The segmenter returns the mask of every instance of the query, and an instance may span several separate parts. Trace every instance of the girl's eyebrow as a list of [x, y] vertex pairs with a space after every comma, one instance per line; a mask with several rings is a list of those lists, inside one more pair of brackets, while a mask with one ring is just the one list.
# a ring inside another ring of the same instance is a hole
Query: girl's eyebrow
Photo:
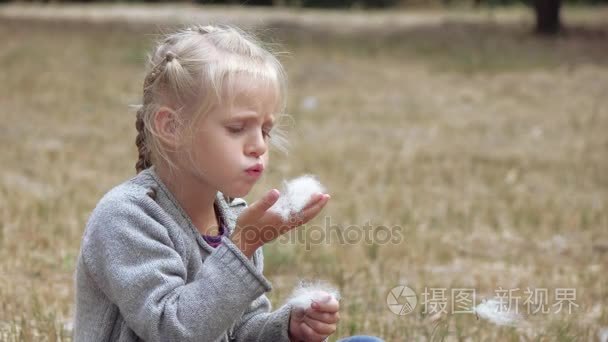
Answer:
[[[257, 121], [260, 115], [254, 112], [250, 112], [252, 113], [242, 114], [235, 114], [231, 116], [226, 120], [229, 121], [244, 121], [255, 120]], [[267, 123], [274, 124], [275, 119], [273, 115], [268, 115], [265, 117], [270, 117], [270, 119], [266, 119], [264, 123]]]

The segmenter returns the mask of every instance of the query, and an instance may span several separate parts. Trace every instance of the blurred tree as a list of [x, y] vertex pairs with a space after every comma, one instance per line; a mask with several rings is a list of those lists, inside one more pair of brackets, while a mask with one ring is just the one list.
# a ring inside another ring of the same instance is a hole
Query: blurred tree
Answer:
[[[546, 35], [555, 35], [562, 29], [560, 14], [562, 0], [519, 0], [522, 2], [533, 7], [535, 15], [535, 20], [536, 24], [535, 29], [535, 33]], [[512, 0], [473, 0], [474, 5], [477, 7], [483, 2], [491, 6], [500, 5], [507, 5], [520, 1]], [[586, 0], [587, 3], [596, 1], [600, 2], [605, 0]]]
[[[405, 0], [275, 0], [275, 5], [283, 5], [310, 8], [350, 8], [359, 6], [366, 9], [381, 8], [387, 8], [396, 6]], [[246, 1], [245, 4], [249, 4], [249, 1]]]
[[[275, 5], [274, 0], [193, 0], [194, 3], [201, 4], [220, 4], [241, 5], [264, 6], [271, 6]], [[153, 0], [143, 0], [149, 2]]]
[[560, 12], [561, 4], [561, 0], [534, 0], [533, 6], [534, 8], [536, 19], [536, 33], [543, 34], [553, 35], [558, 33], [561, 28]]
[[401, 1], [397, 0], [365, 0], [363, 1], [362, 2], [364, 7], [367, 8], [385, 8], [392, 7], [396, 5]]
[[272, 6], [274, 5], [274, 1], [272, 0], [247, 0], [244, 4], [248, 5], [257, 6]]
[[350, 8], [354, 4], [355, 0], [299, 0], [301, 7], [316, 8]]

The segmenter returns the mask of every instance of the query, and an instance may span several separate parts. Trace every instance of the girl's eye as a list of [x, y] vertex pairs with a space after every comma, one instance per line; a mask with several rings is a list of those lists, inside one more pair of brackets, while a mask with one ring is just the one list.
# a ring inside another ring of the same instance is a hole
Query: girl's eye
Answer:
[[270, 138], [270, 134], [272, 130], [273, 129], [262, 129], [262, 133], [264, 138], [266, 139]]
[[244, 129], [244, 127], [242, 126], [228, 126], [227, 129], [230, 133], [239, 133], [243, 131]]

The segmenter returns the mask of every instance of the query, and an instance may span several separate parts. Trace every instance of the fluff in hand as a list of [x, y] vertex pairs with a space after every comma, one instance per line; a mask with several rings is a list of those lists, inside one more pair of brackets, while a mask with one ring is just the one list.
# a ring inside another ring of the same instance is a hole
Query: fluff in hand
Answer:
[[315, 193], [324, 193], [325, 189], [317, 179], [311, 175], [305, 175], [289, 181], [284, 181], [280, 197], [274, 205], [269, 210], [280, 215], [283, 221], [287, 221], [291, 215], [298, 213], [303, 209]]
[[339, 301], [340, 297], [339, 291], [325, 282], [318, 281], [313, 283], [307, 282], [301, 282], [294, 290], [288, 300], [287, 303], [298, 309], [305, 310], [310, 307], [313, 301], [320, 302], [329, 301], [330, 296]]

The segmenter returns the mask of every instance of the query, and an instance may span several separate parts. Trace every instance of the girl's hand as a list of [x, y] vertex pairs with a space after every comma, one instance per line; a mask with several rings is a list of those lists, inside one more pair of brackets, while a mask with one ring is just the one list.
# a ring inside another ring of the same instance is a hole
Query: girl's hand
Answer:
[[289, 334], [291, 342], [308, 341], [322, 341], [335, 332], [340, 319], [339, 312], [339, 302], [328, 293], [326, 301], [318, 302], [313, 301], [312, 306], [305, 310], [296, 308], [292, 311], [289, 326]]
[[268, 242], [273, 241], [281, 235], [288, 231], [304, 224], [316, 216], [326, 204], [330, 197], [328, 194], [324, 194], [318, 193], [312, 196], [305, 208], [297, 214], [289, 218], [287, 222], [283, 221], [280, 215], [268, 210], [279, 199], [280, 195], [279, 190], [273, 189], [264, 195], [263, 198], [255, 202], [243, 211], [237, 219], [235, 231], [230, 238], [243, 252], [247, 257], [251, 257], [257, 248]]

